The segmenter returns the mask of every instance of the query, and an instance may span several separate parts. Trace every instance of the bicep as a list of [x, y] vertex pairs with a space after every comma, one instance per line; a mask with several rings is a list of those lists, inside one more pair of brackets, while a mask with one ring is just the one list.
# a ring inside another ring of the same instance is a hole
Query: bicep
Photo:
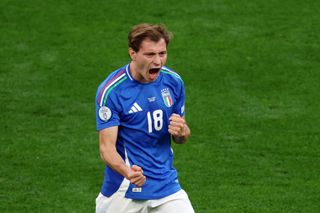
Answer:
[[118, 126], [111, 126], [113, 127], [106, 128], [99, 131], [99, 143], [100, 151], [107, 151], [109, 147], [113, 148], [114, 147], [115, 149], [115, 145], [117, 140], [118, 128]]

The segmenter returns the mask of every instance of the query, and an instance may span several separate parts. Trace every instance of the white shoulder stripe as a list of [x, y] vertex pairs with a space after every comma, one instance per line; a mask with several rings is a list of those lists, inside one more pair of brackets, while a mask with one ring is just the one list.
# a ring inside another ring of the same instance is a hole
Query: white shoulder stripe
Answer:
[[102, 107], [104, 99], [105, 94], [109, 88], [122, 78], [127, 74], [124, 73], [118, 77], [109, 85], [104, 89], [101, 100], [100, 101], [100, 107]]
[[164, 66], [160, 69], [162, 69], [168, 72], [177, 76], [181, 78], [181, 76], [177, 73], [168, 68]]

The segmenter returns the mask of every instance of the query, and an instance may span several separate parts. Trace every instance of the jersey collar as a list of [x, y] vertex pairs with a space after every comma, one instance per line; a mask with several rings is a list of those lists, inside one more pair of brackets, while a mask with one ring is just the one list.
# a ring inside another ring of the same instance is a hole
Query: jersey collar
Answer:
[[132, 82], [134, 80], [130, 72], [130, 64], [131, 63], [127, 64], [125, 68], [127, 75]]

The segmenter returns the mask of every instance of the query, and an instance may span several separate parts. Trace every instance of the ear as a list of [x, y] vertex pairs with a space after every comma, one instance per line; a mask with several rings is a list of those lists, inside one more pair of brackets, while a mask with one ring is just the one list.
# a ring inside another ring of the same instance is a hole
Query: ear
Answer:
[[129, 48], [128, 51], [128, 53], [132, 61], [135, 61], [136, 59], [136, 52], [131, 48]]

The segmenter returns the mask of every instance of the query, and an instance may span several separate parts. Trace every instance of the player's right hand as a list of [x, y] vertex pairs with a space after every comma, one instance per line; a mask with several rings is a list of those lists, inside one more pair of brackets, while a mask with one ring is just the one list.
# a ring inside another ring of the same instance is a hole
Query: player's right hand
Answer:
[[127, 178], [131, 183], [139, 187], [140, 187], [145, 183], [146, 179], [147, 178], [143, 175], [143, 171], [142, 168], [136, 165], [133, 165], [130, 169], [130, 171]]

